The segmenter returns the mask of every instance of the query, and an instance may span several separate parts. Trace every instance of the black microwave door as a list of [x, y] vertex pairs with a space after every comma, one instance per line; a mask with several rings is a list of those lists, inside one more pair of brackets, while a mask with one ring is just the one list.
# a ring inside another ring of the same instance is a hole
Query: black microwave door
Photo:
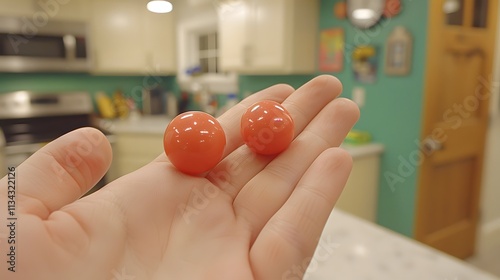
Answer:
[[0, 34], [0, 56], [19, 56], [26, 57], [49, 58], [65, 58], [66, 54], [63, 39], [61, 36], [47, 36], [41, 35], [29, 36], [21, 34], [4, 34]]
[[83, 59], [87, 58], [86, 40], [85, 37], [76, 37], [76, 58], [79, 59]]

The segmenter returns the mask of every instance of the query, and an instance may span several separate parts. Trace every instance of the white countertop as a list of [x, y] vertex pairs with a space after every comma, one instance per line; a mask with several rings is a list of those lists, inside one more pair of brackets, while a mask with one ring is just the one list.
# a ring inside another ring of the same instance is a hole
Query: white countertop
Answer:
[[[132, 134], [136, 133], [145, 134], [163, 134], [168, 124], [171, 120], [171, 118], [164, 116], [143, 116], [137, 119], [115, 120], [101, 120], [101, 126], [116, 134]], [[357, 158], [372, 155], [377, 155], [382, 153], [384, 149], [384, 145], [377, 143], [368, 143], [370, 144], [356, 145], [351, 145], [343, 144], [341, 147], [349, 152], [353, 158]]]
[[[303, 280], [331, 280], [335, 279], [348, 280], [439, 280], [499, 280], [499, 278], [481, 271], [466, 263], [406, 237], [374, 224], [368, 222], [336, 209], [332, 213], [321, 237], [320, 242], [310, 266]], [[293, 270], [289, 275], [289, 279], [300, 279], [297, 274], [301, 270]]]
[[101, 120], [104, 127], [108, 129], [113, 133], [117, 134], [122, 133], [138, 133], [159, 134], [163, 134], [167, 126], [170, 122], [171, 118], [164, 116], [142, 116], [136, 119], [130, 118], [123, 120]]
[[379, 155], [384, 151], [384, 147], [383, 144], [377, 143], [367, 143], [369, 144], [354, 145], [346, 144], [342, 144], [340, 147], [345, 150], [349, 152], [353, 158], [354, 159], [367, 156], [374, 155]]

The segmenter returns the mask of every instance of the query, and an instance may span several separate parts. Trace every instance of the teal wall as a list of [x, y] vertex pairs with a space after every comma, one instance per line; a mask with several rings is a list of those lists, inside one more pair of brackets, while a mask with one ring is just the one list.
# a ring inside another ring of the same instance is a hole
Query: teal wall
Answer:
[[[366, 96], [365, 105], [361, 110], [361, 117], [355, 128], [371, 132], [375, 141], [385, 145], [385, 150], [381, 160], [381, 175], [379, 187], [378, 210], [378, 222], [382, 225], [409, 236], [413, 236], [413, 230], [416, 194], [417, 168], [412, 172], [399, 173], [398, 168], [408, 160], [413, 151], [417, 149], [415, 141], [419, 139], [421, 124], [421, 116], [423, 100], [427, 28], [427, 13], [428, 1], [420, 1], [402, 0], [403, 9], [401, 13], [392, 19], [385, 19], [376, 26], [368, 30], [360, 30], [355, 28], [346, 20], [339, 20], [333, 16], [333, 5], [341, 0], [321, 0], [320, 29], [325, 29], [333, 27], [342, 27], [345, 31], [346, 48], [344, 70], [338, 73], [329, 73], [336, 76], [342, 81], [344, 88], [343, 96], [350, 97], [353, 87], [360, 86], [366, 88]], [[402, 77], [392, 77], [384, 74], [383, 64], [385, 43], [391, 31], [398, 25], [405, 26], [412, 34], [414, 41], [413, 63], [410, 75]], [[349, 61], [352, 49], [357, 44], [372, 44], [379, 48], [377, 83], [367, 85], [358, 83], [354, 78]], [[240, 81], [241, 91], [255, 91], [276, 83], [284, 82], [296, 87], [308, 80], [313, 76], [278, 76], [272, 77], [250, 76], [241, 76]], [[386, 178], [386, 174], [393, 174], [398, 176], [399, 181], [390, 183]]]
[[95, 76], [87, 74], [49, 73], [17, 74], [18, 73], [0, 73], [0, 93], [21, 90], [48, 91], [67, 91], [78, 90], [87, 91], [92, 94], [103, 91], [110, 95], [118, 89], [121, 89], [126, 96], [134, 99], [139, 106], [141, 107], [142, 89], [147, 88], [152, 85], [159, 85], [166, 90], [175, 90], [175, 77], [167, 76]]
[[247, 92], [254, 92], [259, 91], [270, 86], [280, 83], [288, 84], [295, 88], [297, 88], [311, 79], [317, 75], [284, 75], [282, 76], [239, 76], [239, 82], [240, 92], [244, 93]]

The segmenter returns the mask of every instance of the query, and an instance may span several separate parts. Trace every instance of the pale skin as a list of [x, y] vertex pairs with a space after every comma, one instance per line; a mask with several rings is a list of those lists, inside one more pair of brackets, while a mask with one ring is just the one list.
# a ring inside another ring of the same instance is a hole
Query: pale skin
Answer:
[[[219, 280], [282, 279], [300, 279], [305, 268], [304, 264], [313, 254], [324, 226], [343, 188], [351, 170], [352, 160], [349, 154], [338, 147], [359, 116], [359, 109], [351, 101], [338, 97], [342, 89], [341, 83], [332, 76], [319, 76], [297, 90], [285, 85], [277, 85], [250, 96], [218, 119], [226, 132], [227, 144], [222, 162], [209, 173], [196, 177], [185, 175], [177, 171], [163, 154], [144, 167], [112, 182], [97, 192], [81, 198], [106, 172], [111, 163], [112, 155], [109, 143], [101, 133], [90, 128], [76, 130], [48, 144], [27, 160], [16, 169], [17, 210], [16, 241], [16, 272], [10, 272], [6, 262], [8, 229], [4, 224], [7, 219], [7, 178], [0, 179], [0, 246], [1, 250], [0, 279], [215, 279]], [[280, 102], [290, 112], [295, 123], [295, 139], [286, 151], [276, 156], [256, 156], [242, 143], [239, 130], [241, 116], [248, 106], [264, 98]]]

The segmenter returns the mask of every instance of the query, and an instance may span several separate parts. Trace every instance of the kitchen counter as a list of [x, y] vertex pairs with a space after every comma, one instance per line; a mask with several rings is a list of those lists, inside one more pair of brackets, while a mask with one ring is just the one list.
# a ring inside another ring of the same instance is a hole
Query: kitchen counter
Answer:
[[[339, 210], [335, 209], [332, 213], [322, 235], [318, 246], [310, 266], [304, 277], [305, 280], [328, 280], [332, 279], [367, 280], [414, 280], [500, 280], [499, 278], [481, 271], [470, 265], [411, 239], [374, 224], [370, 223]], [[291, 269], [286, 279], [300, 279], [300, 269]]]
[[136, 118], [131, 118], [123, 120], [101, 120], [102, 124], [100, 125], [108, 129], [115, 134], [125, 133], [130, 134], [130, 133], [141, 134], [159, 134], [163, 135], [164, 131], [171, 120], [171, 118], [164, 116], [143, 116]]
[[[108, 121], [110, 120], [102, 120], [101, 126], [109, 130], [115, 134], [156, 134], [163, 135], [164, 132], [168, 124], [171, 120], [171, 118], [164, 116], [143, 116], [137, 119], [117, 120]], [[370, 144], [356, 145], [351, 145], [343, 144], [341, 147], [349, 152], [353, 158], [363, 157], [371, 155], [377, 155], [383, 152], [384, 148], [382, 144], [374, 143], [368, 143]]]
[[369, 143], [365, 144], [355, 145], [346, 144], [342, 144], [340, 147], [345, 150], [349, 152], [353, 158], [354, 159], [368, 156], [373, 155], [380, 155], [384, 151], [384, 147], [382, 144], [378, 143]]

